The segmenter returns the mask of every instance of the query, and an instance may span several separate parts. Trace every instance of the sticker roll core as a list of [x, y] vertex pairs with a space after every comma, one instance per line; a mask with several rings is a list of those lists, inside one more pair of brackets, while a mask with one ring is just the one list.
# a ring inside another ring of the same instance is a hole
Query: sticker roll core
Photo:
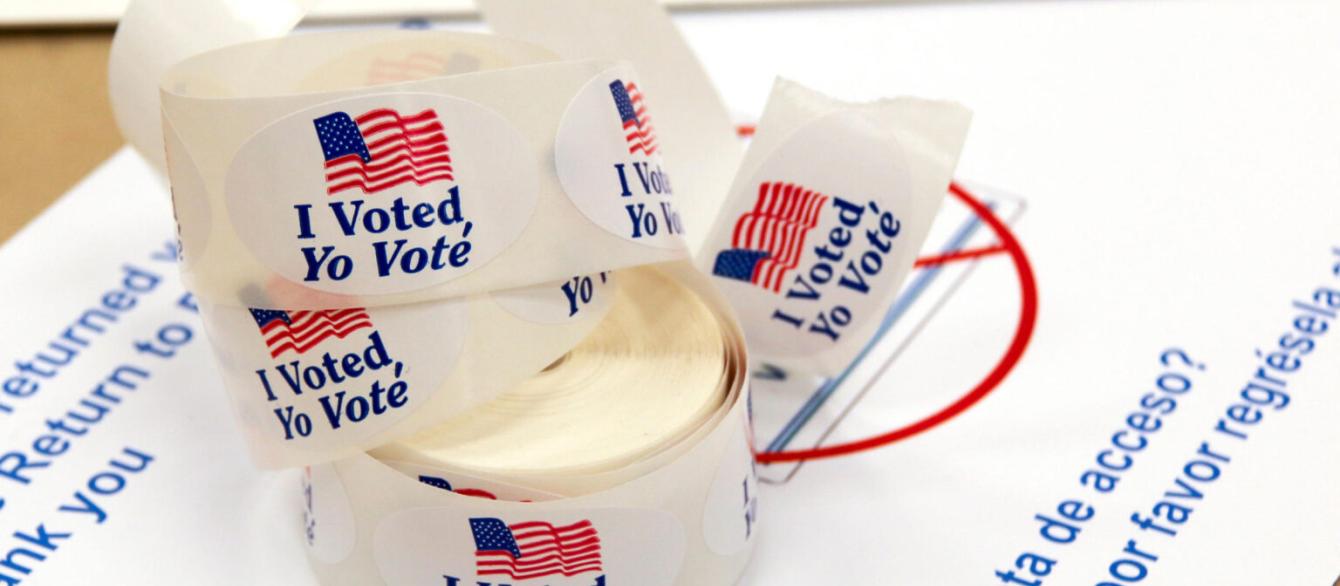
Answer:
[[734, 376], [724, 359], [727, 342], [709, 308], [688, 289], [656, 268], [624, 270], [609, 312], [595, 329], [554, 365], [491, 400], [444, 423], [370, 452], [377, 459], [436, 466], [552, 493], [574, 496], [562, 482], [563, 478], [595, 475], [623, 468], [668, 449], [696, 431], [723, 406]]
[[757, 514], [757, 488], [749, 445], [747, 371], [741, 334], [718, 297], [690, 267], [674, 266], [621, 271], [619, 290], [605, 318], [563, 361], [458, 418], [368, 453], [309, 468], [306, 487], [309, 556], [323, 584], [426, 584], [445, 583], [702, 585], [735, 583], [749, 558]]

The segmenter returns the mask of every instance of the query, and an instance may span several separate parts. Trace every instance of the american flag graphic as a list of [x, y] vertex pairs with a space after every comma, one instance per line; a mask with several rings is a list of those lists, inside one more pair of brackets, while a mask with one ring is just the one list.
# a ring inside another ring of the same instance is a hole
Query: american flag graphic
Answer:
[[617, 110], [622, 122], [630, 154], [640, 151], [649, 156], [657, 151], [656, 136], [649, 115], [646, 110], [641, 92], [634, 83], [626, 83], [616, 79], [609, 86]]
[[327, 310], [297, 310], [291, 311], [268, 309], [250, 308], [251, 313], [272, 357], [276, 358], [288, 351], [303, 354], [331, 337], [342, 339], [357, 330], [372, 327], [371, 319], [364, 308], [333, 309]]
[[409, 182], [424, 186], [432, 181], [454, 180], [446, 133], [434, 110], [428, 109], [405, 117], [393, 109], [379, 108], [354, 117], [345, 112], [337, 112], [317, 118], [313, 122], [324, 154], [328, 196], [347, 189], [358, 189], [369, 195]]
[[594, 527], [588, 519], [563, 527], [544, 522], [522, 522], [509, 525], [497, 518], [473, 518], [469, 521], [476, 545], [476, 573], [480, 576], [498, 575], [523, 580], [555, 575], [572, 576], [602, 570], [600, 540]]
[[779, 292], [786, 274], [797, 266], [807, 234], [817, 224], [820, 211], [828, 200], [828, 196], [791, 183], [765, 182], [759, 185], [758, 199], [753, 209], [740, 216], [735, 225], [730, 249], [721, 251], [715, 260], [713, 274], [722, 277], [750, 282], [763, 288]]

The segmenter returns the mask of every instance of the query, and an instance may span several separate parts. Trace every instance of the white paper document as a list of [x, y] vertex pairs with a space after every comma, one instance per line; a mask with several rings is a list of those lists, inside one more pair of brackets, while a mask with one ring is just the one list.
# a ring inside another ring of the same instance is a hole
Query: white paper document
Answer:
[[14, 280], [3, 291], [5, 305], [0, 353], [6, 358], [0, 409], [5, 444], [0, 459], [0, 520], [0, 583], [69, 584], [311, 583], [300, 535], [299, 470], [259, 471], [250, 461], [199, 322], [193, 299], [184, 292], [178, 275], [171, 209], [165, 190], [139, 157], [125, 148], [0, 249], [0, 273]]

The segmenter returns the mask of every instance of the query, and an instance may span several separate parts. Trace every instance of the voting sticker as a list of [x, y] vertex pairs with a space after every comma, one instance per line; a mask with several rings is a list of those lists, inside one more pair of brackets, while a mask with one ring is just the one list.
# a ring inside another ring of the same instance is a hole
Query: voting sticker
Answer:
[[[467, 335], [468, 322], [463, 301], [443, 301], [387, 307], [298, 310], [253, 307], [203, 306], [203, 315], [212, 339], [228, 342], [215, 344], [226, 380], [235, 389], [250, 389], [251, 393], [234, 393], [246, 429], [263, 444], [281, 443], [301, 451], [335, 450], [375, 436], [426, 403], [455, 365]], [[432, 323], [431, 330], [420, 327]]]
[[913, 211], [906, 160], [897, 141], [868, 130], [873, 122], [857, 112], [844, 112], [823, 117], [800, 128], [769, 156], [749, 181], [739, 185], [722, 214], [730, 221], [707, 244], [711, 276], [739, 314], [752, 350], [769, 357], [794, 357], [823, 352], [848, 342], [848, 327], [876, 319], [882, 302], [898, 287], [895, 258], [916, 253], [904, 244], [904, 223]]
[[572, 201], [586, 217], [606, 230], [625, 239], [656, 248], [675, 249], [683, 247], [684, 225], [676, 206], [671, 178], [664, 164], [654, 122], [654, 99], [645, 95], [630, 66], [620, 65], [597, 75], [573, 98], [561, 121], [555, 144], [555, 164], [562, 186]]
[[535, 207], [538, 177], [530, 150], [521, 135], [496, 113], [466, 100], [430, 94], [376, 94], [332, 102], [299, 111], [263, 129], [242, 147], [228, 168], [224, 195], [233, 227], [255, 257], [283, 277], [316, 290], [346, 294], [382, 294], [412, 291], [449, 281], [479, 268], [498, 255], [524, 230]]

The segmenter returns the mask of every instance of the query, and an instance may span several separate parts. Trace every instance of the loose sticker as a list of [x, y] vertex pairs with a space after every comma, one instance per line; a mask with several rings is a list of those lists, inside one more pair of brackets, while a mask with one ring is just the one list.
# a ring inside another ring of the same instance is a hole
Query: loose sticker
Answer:
[[611, 272], [602, 272], [594, 275], [576, 277], [560, 282], [492, 292], [492, 299], [510, 313], [524, 320], [544, 324], [561, 324], [590, 315], [599, 315], [607, 311], [612, 300], [615, 275]]
[[685, 554], [685, 537], [682, 525], [673, 515], [662, 511], [618, 508], [555, 510], [519, 505], [472, 510], [468, 507], [411, 509], [388, 515], [379, 523], [373, 538], [374, 558], [382, 577], [388, 584], [438, 586], [475, 586], [479, 584], [506, 584], [510, 586], [672, 586]]
[[204, 306], [204, 315], [230, 389], [250, 391], [234, 393], [245, 424], [261, 445], [279, 443], [315, 451], [343, 448], [380, 432], [409, 415], [436, 392], [458, 358], [468, 331], [464, 301], [449, 300], [386, 307], [309, 310]]
[[711, 256], [711, 275], [741, 317], [751, 350], [762, 356], [781, 357], [815, 355], [841, 343], [849, 325], [878, 319], [895, 285], [894, 256], [915, 254], [901, 239], [903, 218], [910, 217], [912, 201], [906, 160], [899, 145], [890, 138], [870, 131], [871, 122], [858, 112], [843, 112], [824, 117], [799, 129], [769, 156], [747, 184], [738, 185], [723, 216], [734, 220], [716, 234], [705, 249]]
[[265, 128], [243, 146], [228, 169], [224, 193], [234, 229], [258, 259], [283, 277], [320, 291], [348, 294], [379, 294], [412, 291], [449, 281], [484, 265], [511, 244], [528, 224], [537, 199], [538, 175], [530, 146], [503, 117], [479, 105], [462, 99], [430, 94], [379, 94], [337, 101], [300, 111]]
[[328, 464], [305, 466], [302, 481], [303, 515], [304, 536], [310, 555], [323, 562], [334, 564], [346, 558], [352, 550], [356, 540], [355, 523], [351, 506], [341, 480], [334, 467]]
[[558, 176], [569, 197], [585, 216], [609, 232], [631, 241], [665, 249], [682, 248], [684, 227], [675, 203], [672, 183], [662, 159], [650, 102], [643, 94], [630, 67], [617, 66], [599, 74], [576, 95], [565, 112], [556, 137], [555, 160]]

